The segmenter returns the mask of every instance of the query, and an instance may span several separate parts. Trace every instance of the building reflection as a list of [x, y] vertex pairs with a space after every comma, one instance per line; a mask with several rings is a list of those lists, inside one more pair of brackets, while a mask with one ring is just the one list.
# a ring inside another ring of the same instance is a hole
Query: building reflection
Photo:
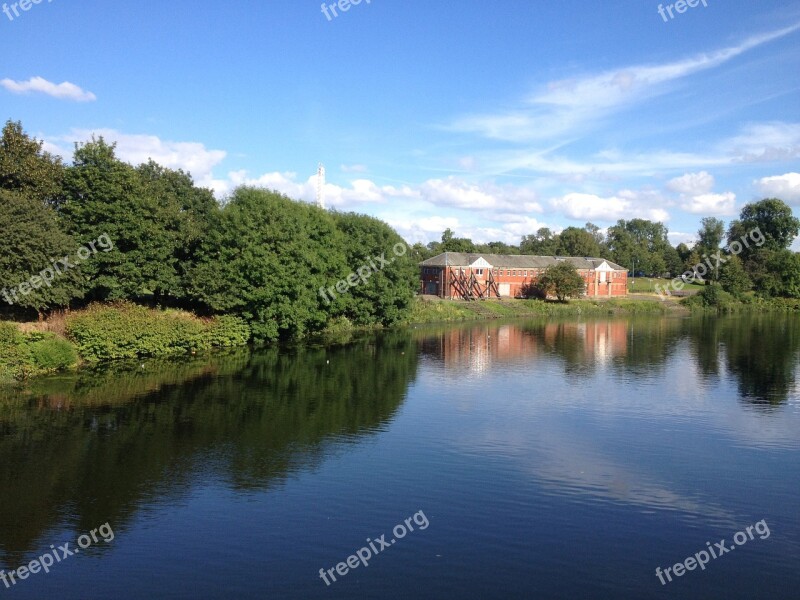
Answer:
[[618, 320], [575, 323], [560, 323], [488, 325], [483, 324], [450, 329], [437, 334], [425, 333], [421, 343], [423, 354], [442, 362], [446, 368], [464, 370], [474, 373], [482, 373], [497, 363], [520, 362], [534, 362], [543, 356], [551, 357], [555, 354], [576, 365], [603, 365], [628, 354], [630, 322]]

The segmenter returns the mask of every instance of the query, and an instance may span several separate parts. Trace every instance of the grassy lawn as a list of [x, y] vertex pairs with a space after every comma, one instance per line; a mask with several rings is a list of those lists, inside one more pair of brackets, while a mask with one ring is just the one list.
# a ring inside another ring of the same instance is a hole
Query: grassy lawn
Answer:
[[635, 314], [663, 314], [672, 308], [672, 303], [657, 302], [657, 298], [650, 300], [617, 298], [600, 300], [588, 299], [573, 300], [568, 303], [547, 302], [540, 300], [504, 299], [467, 302], [459, 300], [446, 300], [426, 298], [416, 298], [412, 307], [412, 313], [405, 323], [415, 324], [506, 318], [531, 317], [578, 317]]
[[[656, 284], [660, 285], [663, 290], [673, 280], [667, 279], [642, 277], [628, 279], [628, 289], [629, 293], [657, 293], [654, 288]], [[693, 282], [684, 285], [683, 291], [700, 291], [704, 286], [700, 283]]]

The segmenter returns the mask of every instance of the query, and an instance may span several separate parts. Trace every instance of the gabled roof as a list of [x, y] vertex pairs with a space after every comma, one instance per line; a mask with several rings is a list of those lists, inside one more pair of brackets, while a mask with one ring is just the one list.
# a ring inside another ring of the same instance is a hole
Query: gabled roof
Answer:
[[445, 252], [422, 262], [419, 266], [432, 267], [468, 267], [478, 260], [483, 259], [493, 267], [502, 268], [524, 268], [531, 269], [546, 268], [562, 262], [568, 262], [574, 265], [578, 270], [595, 270], [605, 263], [614, 271], [627, 271], [627, 269], [606, 259], [594, 257], [535, 256], [531, 255], [507, 255], [480, 253], [467, 253]]

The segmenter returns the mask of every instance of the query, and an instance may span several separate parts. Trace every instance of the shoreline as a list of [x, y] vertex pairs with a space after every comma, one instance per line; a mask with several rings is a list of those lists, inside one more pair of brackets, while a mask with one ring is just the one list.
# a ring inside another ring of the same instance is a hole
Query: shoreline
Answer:
[[[46, 323], [22, 323], [0, 322], [0, 384], [14, 386], [47, 375], [77, 371], [82, 368], [112, 364], [126, 358], [140, 360], [171, 357], [188, 359], [207, 351], [246, 347], [250, 345], [239, 323], [216, 323], [216, 331], [206, 320], [201, 337], [195, 332], [187, 336], [185, 331], [187, 319], [202, 320], [189, 313], [176, 317], [174, 312], [140, 308], [135, 310], [152, 312], [151, 317], [161, 317], [158, 343], [140, 331], [130, 339], [119, 341], [119, 348], [109, 349], [108, 331], [95, 330], [79, 340], [63, 331], [55, 331]], [[415, 297], [410, 315], [392, 328], [344, 326], [334, 323], [327, 329], [293, 342], [329, 345], [339, 345], [354, 335], [393, 329], [410, 329], [421, 325], [450, 324], [501, 320], [541, 318], [596, 318], [628, 316], [687, 316], [695, 314], [764, 313], [800, 312], [800, 301], [780, 300], [741, 302], [722, 310], [687, 305], [682, 299], [672, 298], [663, 300], [655, 294], [632, 294], [624, 298], [581, 298], [564, 303], [534, 299], [496, 299], [469, 301], [453, 300], [427, 296]], [[115, 317], [124, 317], [126, 306], [106, 305], [103, 310]], [[39, 358], [31, 349], [39, 345], [38, 353], [46, 358]], [[113, 353], [124, 348], [124, 356]], [[96, 350], [103, 346], [105, 354]]]

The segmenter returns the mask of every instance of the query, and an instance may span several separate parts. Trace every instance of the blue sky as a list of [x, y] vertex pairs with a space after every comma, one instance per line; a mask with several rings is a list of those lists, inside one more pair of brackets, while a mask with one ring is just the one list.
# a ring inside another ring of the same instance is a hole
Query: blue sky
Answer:
[[674, 243], [693, 239], [702, 216], [732, 219], [746, 202], [777, 195], [800, 210], [800, 0], [701, 1], [681, 12], [651, 0], [451, 2], [424, 0], [364, 0], [328, 20], [319, 0], [120, 2], [44, 0], [25, 11], [6, 1], [10, 16], [0, 12], [0, 103], [3, 119], [21, 120], [26, 130], [69, 159], [73, 143], [97, 134], [118, 143], [118, 156], [136, 164], [151, 157], [163, 165], [190, 171], [199, 184], [213, 188], [220, 198], [242, 183], [266, 186], [314, 202], [317, 163], [325, 163], [327, 206], [371, 214], [386, 220], [411, 242], [438, 239], [446, 226], [479, 242], [501, 240], [514, 243], [545, 225], [555, 230], [591, 221], [604, 228], [622, 218], [642, 217], [666, 222]]

